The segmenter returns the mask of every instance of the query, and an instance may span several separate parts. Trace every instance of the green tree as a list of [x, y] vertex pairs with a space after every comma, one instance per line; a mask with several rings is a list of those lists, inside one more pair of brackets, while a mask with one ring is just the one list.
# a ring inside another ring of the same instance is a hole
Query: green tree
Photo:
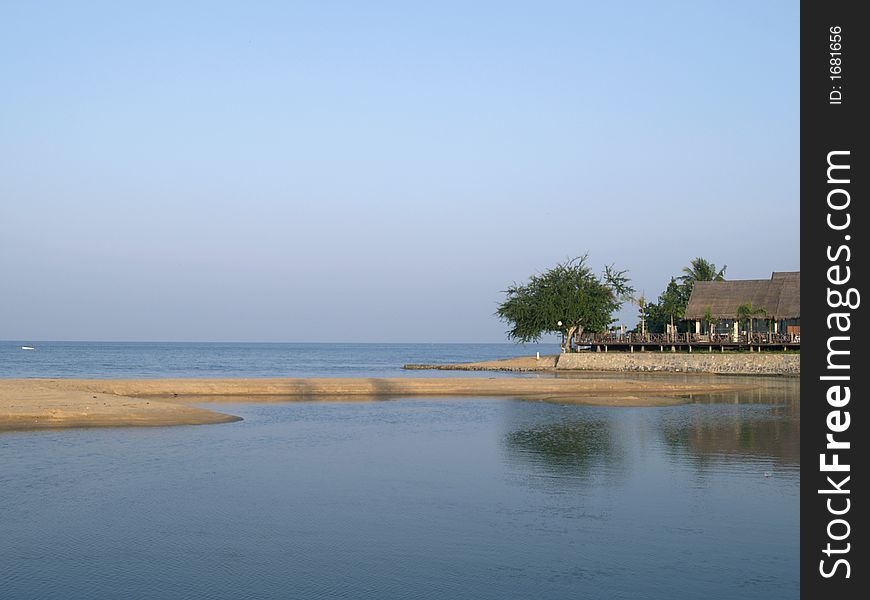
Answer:
[[682, 268], [683, 275], [678, 278], [681, 284], [687, 287], [690, 293], [696, 281], [723, 281], [727, 265], [718, 270], [715, 264], [710, 262], [703, 258], [697, 257], [691, 261], [689, 266]]
[[720, 269], [713, 263], [701, 257], [697, 257], [691, 261], [689, 266], [683, 267], [682, 272], [684, 273], [678, 279], [683, 288], [683, 292], [685, 299], [684, 314], [693, 290], [695, 283], [699, 281], [723, 281], [727, 266], [724, 266]]
[[767, 316], [767, 310], [762, 307], [757, 307], [753, 306], [752, 302], [748, 302], [737, 307], [737, 319], [740, 321], [748, 321], [748, 327], [749, 337], [751, 341], [753, 321], [755, 318]]
[[713, 330], [713, 326], [714, 318], [712, 313], [712, 309], [709, 305], [705, 310], [703, 318], [707, 325], [708, 334], [712, 336]]
[[596, 275], [587, 264], [587, 255], [566, 261], [540, 274], [533, 275], [525, 285], [514, 284], [505, 291], [506, 299], [500, 304], [496, 313], [499, 318], [512, 326], [507, 337], [522, 342], [538, 341], [546, 333], [561, 333], [564, 337], [564, 350], [570, 351], [572, 338], [583, 335], [584, 331], [604, 332], [613, 321], [612, 315], [634, 292], [625, 271], [616, 270], [613, 266], [607, 266], [601, 276]]
[[648, 330], [652, 333], [663, 333], [667, 331], [667, 324], [671, 325], [673, 331], [688, 331], [688, 325], [678, 322], [685, 314], [695, 282], [700, 281], [723, 281], [727, 265], [718, 270], [716, 265], [701, 257], [691, 260], [690, 265], [683, 268], [681, 276], [672, 279], [665, 290], [655, 303], [648, 303], [646, 309], [646, 322]]
[[649, 302], [646, 299], [643, 293], [633, 301], [638, 306], [639, 330], [638, 332], [645, 337], [647, 332], [646, 322], [648, 315], [647, 311]]
[[663, 313], [661, 305], [657, 302], [647, 302], [645, 309], [645, 320], [647, 331], [650, 333], [664, 333], [668, 322], [668, 317]]
[[658, 305], [663, 315], [666, 315], [670, 322], [672, 335], [676, 330], [675, 322], [684, 317], [688, 301], [685, 287], [677, 283], [676, 279], [672, 277], [665, 291], [660, 295]]

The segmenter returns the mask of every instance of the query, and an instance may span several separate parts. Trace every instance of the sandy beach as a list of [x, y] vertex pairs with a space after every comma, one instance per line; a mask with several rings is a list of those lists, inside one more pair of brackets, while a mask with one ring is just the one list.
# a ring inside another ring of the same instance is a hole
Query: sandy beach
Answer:
[[207, 403], [318, 401], [370, 401], [412, 396], [515, 397], [531, 400], [611, 406], [660, 406], [689, 402], [693, 395], [741, 390], [750, 387], [744, 384], [707, 382], [694, 384], [656, 380], [642, 381], [626, 379], [438, 378], [346, 378], [264, 379], [150, 379], [146, 380], [26, 379], [0, 379], [0, 431], [74, 427], [155, 426], [225, 423], [240, 420], [237, 416], [195, 406]]

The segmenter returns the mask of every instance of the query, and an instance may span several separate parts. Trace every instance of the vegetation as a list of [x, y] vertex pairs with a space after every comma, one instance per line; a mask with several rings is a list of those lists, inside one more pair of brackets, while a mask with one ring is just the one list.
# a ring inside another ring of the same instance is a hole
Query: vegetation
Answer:
[[723, 281], [727, 265], [718, 271], [716, 265], [701, 257], [697, 257], [691, 261], [689, 266], [682, 268], [683, 275], [679, 277], [680, 282], [689, 289], [690, 292], [696, 281]]
[[[720, 267], [701, 257], [696, 257], [682, 269], [682, 275], [671, 277], [666, 287], [654, 302], [649, 301], [644, 294], [632, 297], [634, 291], [626, 274], [610, 265], [599, 275], [590, 270], [585, 255], [557, 265], [551, 269], [533, 276], [524, 284], [514, 284], [505, 291], [506, 299], [498, 306], [497, 317], [511, 325], [507, 337], [522, 342], [539, 341], [544, 334], [561, 333], [564, 352], [573, 351], [575, 341], [582, 337], [584, 333], [606, 333], [614, 322], [613, 315], [626, 301], [630, 301], [638, 307], [638, 323], [633, 332], [641, 335], [685, 332], [690, 330], [691, 324], [683, 320], [695, 285], [698, 281], [723, 281], [727, 266]], [[767, 309], [747, 303], [737, 307], [735, 318], [739, 323], [746, 323], [750, 339], [753, 334], [754, 319], [768, 318]], [[708, 332], [713, 333], [717, 321], [712, 306], [707, 306], [702, 317]]]
[[645, 336], [647, 332], [646, 327], [646, 323], [648, 303], [643, 293], [633, 302], [638, 306], [639, 327], [637, 333], [639, 333], [643, 336]]
[[511, 326], [507, 337], [522, 342], [538, 341], [545, 333], [558, 333], [563, 335], [563, 350], [571, 351], [573, 338], [582, 336], [584, 332], [605, 332], [614, 320], [612, 316], [631, 295], [634, 291], [624, 270], [620, 271], [608, 265], [601, 276], [595, 274], [587, 264], [587, 255], [564, 262], [540, 274], [531, 276], [525, 285], [514, 284], [505, 291], [506, 300], [498, 306], [497, 316]]
[[752, 334], [753, 320], [757, 318], [762, 318], [767, 316], [767, 309], [760, 307], [754, 307], [751, 301], [746, 303], [739, 306], [738, 305], [736, 318], [740, 321], [748, 321], [748, 332], [751, 339]]
[[643, 319], [646, 323], [648, 331], [652, 333], [665, 333], [668, 329], [668, 323], [672, 326], [671, 331], [687, 331], [689, 326], [685, 323], [680, 323], [680, 319], [684, 316], [695, 283], [699, 281], [723, 281], [727, 265], [719, 269], [715, 264], [701, 257], [697, 257], [691, 261], [689, 265], [682, 269], [683, 275], [676, 277], [672, 277], [667, 287], [658, 298], [656, 303], [647, 303]]
[[705, 310], [703, 318], [707, 325], [707, 329], [708, 333], [712, 334], [713, 330], [714, 322], [715, 320], [712, 313], [712, 307], [708, 306]]
[[685, 314], [686, 308], [688, 304], [688, 297], [685, 287], [678, 284], [675, 278], [672, 278], [665, 290], [659, 298], [659, 304], [661, 312], [668, 317], [670, 324], [669, 332], [673, 335], [676, 331], [676, 324]]
[[672, 325], [677, 331], [682, 329], [678, 321], [685, 313], [690, 293], [686, 290], [685, 286], [680, 285], [675, 278], [671, 278], [667, 287], [659, 296], [656, 302], [646, 303], [645, 318], [647, 329], [650, 333], [665, 333], [668, 329], [668, 325]]

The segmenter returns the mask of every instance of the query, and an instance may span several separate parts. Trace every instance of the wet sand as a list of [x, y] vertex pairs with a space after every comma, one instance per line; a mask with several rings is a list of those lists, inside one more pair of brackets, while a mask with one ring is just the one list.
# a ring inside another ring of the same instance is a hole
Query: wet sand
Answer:
[[369, 401], [412, 396], [513, 397], [531, 400], [610, 406], [661, 406], [690, 402], [693, 395], [738, 391], [754, 387], [747, 384], [705, 381], [697, 383], [677, 382], [657, 378], [648, 380], [577, 378], [567, 379], [545, 378], [344, 378], [258, 379], [158, 379], [136, 380], [34, 379], [0, 379], [0, 431], [76, 427], [153, 426], [224, 423], [241, 420], [236, 416], [198, 407], [191, 404], [230, 402], [340, 401]]

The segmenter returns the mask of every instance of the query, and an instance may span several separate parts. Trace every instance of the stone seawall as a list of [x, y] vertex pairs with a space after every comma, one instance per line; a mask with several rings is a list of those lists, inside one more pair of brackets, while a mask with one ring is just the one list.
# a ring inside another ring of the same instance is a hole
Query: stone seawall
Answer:
[[559, 356], [556, 365], [556, 370], [623, 371], [698, 372], [724, 374], [762, 375], [791, 375], [798, 376], [800, 372], [800, 354], [758, 353], [637, 353], [609, 353], [589, 353], [563, 354]]

